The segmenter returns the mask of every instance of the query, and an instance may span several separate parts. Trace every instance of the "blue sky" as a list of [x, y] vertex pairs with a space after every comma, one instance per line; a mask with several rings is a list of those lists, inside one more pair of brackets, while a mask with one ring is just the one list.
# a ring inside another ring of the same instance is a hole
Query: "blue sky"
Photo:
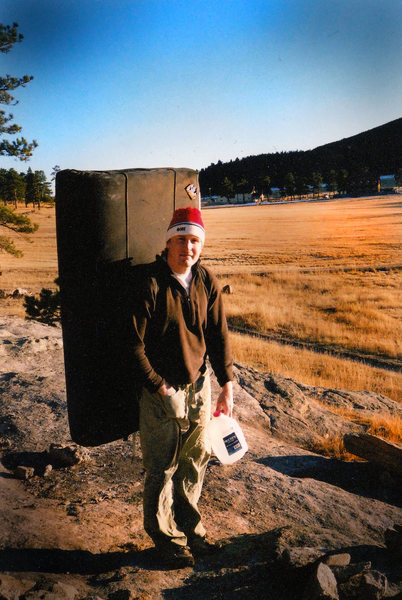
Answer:
[[166, 0], [1, 0], [1, 22], [8, 24], [17, 21], [25, 40], [0, 57], [2, 73], [35, 75], [32, 83], [15, 93], [20, 102], [12, 111], [27, 140], [37, 139], [39, 146], [28, 163], [0, 156], [0, 167], [20, 169], [43, 169], [48, 176], [56, 163], [63, 168], [92, 169], [113, 169], [133, 167], [185, 166], [200, 169], [212, 163], [260, 153], [311, 148], [365, 131], [401, 116], [402, 84], [402, 0], [394, 0]]

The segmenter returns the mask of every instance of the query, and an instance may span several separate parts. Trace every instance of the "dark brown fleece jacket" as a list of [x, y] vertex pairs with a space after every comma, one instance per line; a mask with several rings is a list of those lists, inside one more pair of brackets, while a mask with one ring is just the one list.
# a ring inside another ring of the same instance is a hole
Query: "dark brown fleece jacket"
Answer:
[[233, 379], [231, 354], [226, 320], [220, 288], [215, 276], [198, 262], [192, 269], [193, 275], [189, 295], [175, 277], [164, 259], [158, 256], [155, 262], [148, 265], [136, 292], [135, 306], [133, 310], [134, 338], [134, 367], [141, 376], [143, 385], [151, 391], [156, 391], [165, 381], [174, 386], [196, 382], [208, 356], [220, 386]]

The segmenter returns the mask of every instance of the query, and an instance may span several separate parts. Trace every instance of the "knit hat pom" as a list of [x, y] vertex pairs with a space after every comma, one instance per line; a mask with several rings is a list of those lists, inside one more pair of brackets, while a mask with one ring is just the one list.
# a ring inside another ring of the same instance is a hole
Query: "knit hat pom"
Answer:
[[205, 240], [205, 230], [201, 215], [201, 211], [197, 208], [193, 207], [187, 207], [185, 208], [180, 208], [175, 210], [167, 231], [166, 240], [178, 235], [193, 235], [199, 238], [203, 244]]

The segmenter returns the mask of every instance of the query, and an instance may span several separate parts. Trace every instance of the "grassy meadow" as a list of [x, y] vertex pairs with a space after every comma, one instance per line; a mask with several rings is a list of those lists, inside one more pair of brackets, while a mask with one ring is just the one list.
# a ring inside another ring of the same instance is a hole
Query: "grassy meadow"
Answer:
[[[18, 212], [27, 215], [33, 223], [39, 224], [39, 229], [33, 234], [22, 234], [1, 228], [1, 233], [12, 239], [17, 247], [23, 252], [23, 258], [17, 258], [0, 251], [0, 290], [9, 291], [18, 288], [23, 288], [32, 293], [37, 293], [44, 287], [55, 288], [54, 280], [58, 273], [56, 243], [55, 210], [54, 206], [43, 204], [40, 209], [26, 208], [23, 204], [18, 207]], [[24, 315], [18, 302], [5, 302], [4, 298], [0, 304], [0, 315], [9, 314]]]
[[[236, 360], [313, 385], [382, 393], [396, 400], [402, 400], [401, 348], [402, 334], [401, 276], [402, 199], [396, 195], [369, 198], [343, 199], [327, 202], [212, 209], [203, 212], [208, 237], [203, 259], [220, 275], [222, 283], [231, 285], [234, 293], [224, 297], [229, 323], [235, 327], [265, 334], [274, 339], [268, 340], [232, 332], [233, 349]], [[332, 355], [343, 350], [359, 359], [381, 357], [396, 370], [390, 370]], [[291, 342], [306, 344], [305, 348], [292, 347]]]
[[[402, 330], [401, 279], [402, 254], [401, 196], [383, 196], [377, 197], [265, 206], [212, 208], [202, 211], [207, 233], [203, 259], [219, 276], [223, 284], [231, 284], [234, 293], [224, 297], [230, 325], [259, 334], [263, 333], [273, 339], [263, 339], [240, 333], [231, 333], [235, 360], [262, 369], [288, 376], [307, 384], [353, 390], [369, 390], [384, 394], [396, 400], [402, 399], [401, 348]], [[57, 272], [54, 207], [43, 206], [40, 211], [19, 207], [40, 225], [39, 230], [29, 238], [10, 232], [10, 236], [25, 253], [22, 259], [0, 253], [0, 290], [11, 291], [18, 286], [36, 294], [43, 287], [53, 287]], [[357, 357], [380, 358], [392, 367], [388, 370], [328, 353], [346, 350]], [[25, 315], [21, 299], [0, 298], [0, 314]], [[293, 347], [294, 341], [306, 347]]]

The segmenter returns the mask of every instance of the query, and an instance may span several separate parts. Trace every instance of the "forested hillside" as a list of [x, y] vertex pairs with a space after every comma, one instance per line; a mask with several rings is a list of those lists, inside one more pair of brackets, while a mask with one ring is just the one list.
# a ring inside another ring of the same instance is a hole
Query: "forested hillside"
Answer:
[[250, 156], [225, 163], [212, 164], [200, 172], [200, 187], [203, 195], [220, 195], [230, 197], [237, 193], [248, 193], [254, 189], [258, 194], [268, 194], [273, 187], [279, 188], [288, 195], [303, 194], [307, 193], [309, 185], [318, 190], [322, 183], [326, 183], [328, 191], [337, 191], [351, 194], [370, 193], [376, 190], [379, 176], [386, 174], [395, 174], [401, 186], [402, 172], [402, 118], [393, 121], [360, 134], [318, 147], [312, 150], [283, 152]]

